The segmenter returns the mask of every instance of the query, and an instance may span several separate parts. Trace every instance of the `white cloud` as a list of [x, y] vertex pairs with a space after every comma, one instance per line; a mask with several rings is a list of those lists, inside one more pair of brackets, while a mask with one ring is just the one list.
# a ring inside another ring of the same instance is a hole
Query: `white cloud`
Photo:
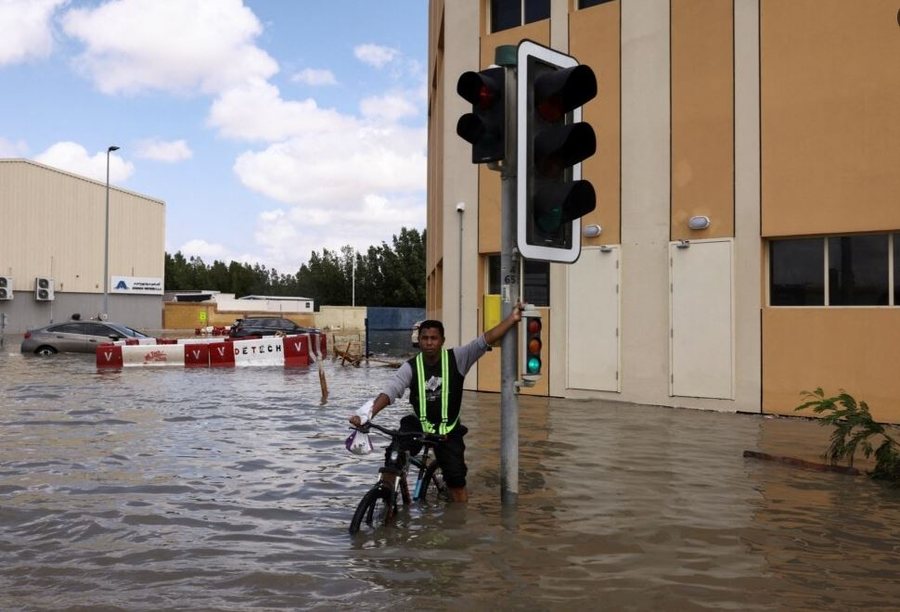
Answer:
[[[426, 173], [425, 76], [420, 67], [393, 48], [371, 44], [355, 47], [355, 57], [368, 66], [391, 71], [383, 74], [393, 86], [359, 101], [356, 114], [320, 106], [316, 99], [285, 99], [270, 79], [279, 70], [276, 61], [256, 45], [263, 29], [257, 17], [239, 0], [114, 0], [68, 10], [61, 21], [65, 33], [83, 43], [84, 51], [74, 59], [74, 65], [92, 80], [96, 88], [106, 94], [134, 94], [157, 91], [210, 96], [212, 102], [205, 122], [223, 138], [259, 144], [236, 158], [232, 169], [246, 188], [282, 204], [282, 208], [259, 212], [252, 236], [260, 254], [239, 254], [224, 245], [204, 240], [202, 235], [183, 243], [180, 249], [185, 256], [199, 256], [209, 264], [212, 260], [262, 262], [283, 272], [294, 272], [313, 250], [336, 249], [348, 244], [360, 249], [386, 241], [402, 227], [424, 227]], [[44, 162], [96, 178], [105, 178], [106, 162], [105, 150], [92, 156], [76, 143], [59, 143], [41, 155]], [[136, 157], [178, 162], [194, 155], [186, 141], [151, 139], [133, 146]], [[337, 85], [339, 77], [330, 70], [310, 67], [293, 74], [290, 81], [313, 86]], [[134, 172], [134, 166], [115, 156], [110, 159], [111, 180], [122, 181]], [[412, 75], [415, 89], [406, 89]]]
[[424, 191], [426, 174], [425, 129], [411, 129], [395, 126], [376, 127], [361, 125], [347, 131], [300, 135], [257, 152], [247, 152], [238, 157], [234, 169], [241, 181], [250, 188], [281, 202], [324, 206], [330, 209], [358, 206], [366, 195], [374, 193], [404, 193], [412, 191]]
[[405, 117], [414, 116], [419, 113], [419, 109], [410, 98], [416, 96], [416, 92], [405, 93], [401, 91], [380, 96], [375, 96], [363, 99], [360, 103], [360, 110], [365, 117], [393, 122]]
[[302, 83], [313, 86], [333, 85], [337, 84], [337, 80], [335, 76], [330, 70], [324, 69], [318, 69], [306, 68], [295, 74], [291, 77], [291, 81]]
[[395, 60], [399, 55], [398, 51], [388, 47], [372, 44], [357, 45], [354, 49], [354, 55], [362, 62], [377, 68], [381, 68]]
[[25, 61], [29, 59], [46, 57], [51, 53], [53, 46], [53, 36], [51, 22], [54, 11], [68, 0], [0, 0], [0, 66]]
[[[63, 141], [55, 144], [34, 158], [38, 162], [99, 181], [105, 182], [107, 174], [107, 151], [103, 150], [92, 155], [81, 145], [73, 142]], [[126, 181], [134, 172], [134, 165], [112, 152], [109, 156], [109, 179], [111, 183], [120, 183]]]
[[[360, 249], [387, 241], [403, 227], [422, 229], [425, 221], [426, 157], [427, 142], [423, 116], [426, 99], [418, 82], [414, 90], [395, 90], [361, 100], [358, 117], [319, 107], [314, 98], [300, 101], [284, 100], [276, 86], [260, 81], [224, 92], [214, 103], [207, 122], [227, 138], [268, 143], [262, 148], [241, 153], [234, 165], [234, 172], [246, 188], [287, 205], [283, 208], [259, 214], [253, 238], [263, 252], [257, 261], [266, 261], [281, 271], [295, 271], [312, 251], [335, 250], [348, 244]], [[405, 124], [412, 117], [412, 127]]]
[[67, 34], [82, 41], [86, 48], [75, 60], [76, 66], [93, 80], [103, 93], [134, 93], [149, 90], [214, 94], [249, 80], [269, 78], [277, 72], [278, 65], [267, 53], [254, 45], [253, 40], [262, 33], [262, 26], [252, 11], [239, 0], [118, 0], [90, 8], [72, 9], [63, 16], [63, 27]]
[[261, 246], [262, 254], [253, 261], [266, 261], [268, 266], [276, 268], [280, 273], [292, 273], [297, 271], [302, 263], [306, 262], [313, 251], [320, 253], [325, 249], [335, 252], [348, 245], [363, 253], [371, 246], [378, 246], [383, 242], [391, 243], [391, 236], [399, 234], [401, 227], [421, 229], [424, 225], [425, 209], [424, 194], [389, 198], [375, 195], [363, 196], [359, 206], [351, 208], [336, 209], [301, 206], [264, 212], [258, 216], [254, 240]]
[[256, 81], [243, 87], [227, 91], [214, 102], [207, 123], [219, 129], [223, 136], [243, 140], [278, 141], [295, 135], [315, 133], [325, 131], [350, 129], [355, 121], [333, 110], [319, 108], [315, 100], [287, 101], [281, 98], [278, 88], [266, 82]]
[[208, 242], [202, 239], [193, 239], [188, 241], [175, 251], [181, 252], [187, 260], [191, 257], [199, 257], [203, 260], [205, 264], [210, 265], [216, 260], [223, 261], [227, 263], [233, 259], [229, 254], [228, 249], [224, 246], [220, 244]]
[[166, 141], [155, 139], [147, 139], [136, 144], [136, 157], [165, 162], [176, 162], [191, 158], [194, 154], [184, 140]]

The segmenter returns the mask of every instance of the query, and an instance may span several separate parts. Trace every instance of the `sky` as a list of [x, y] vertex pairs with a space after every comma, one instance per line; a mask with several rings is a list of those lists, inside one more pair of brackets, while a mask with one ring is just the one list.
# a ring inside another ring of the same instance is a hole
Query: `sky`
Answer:
[[109, 158], [110, 184], [166, 202], [166, 252], [200, 257], [205, 261], [258, 263], [285, 275], [295, 273], [314, 251], [337, 250], [348, 245], [359, 250], [390, 241], [403, 228], [425, 230], [427, 83], [427, 0], [0, 0], [0, 158], [24, 158], [105, 182], [108, 146], [120, 146]]

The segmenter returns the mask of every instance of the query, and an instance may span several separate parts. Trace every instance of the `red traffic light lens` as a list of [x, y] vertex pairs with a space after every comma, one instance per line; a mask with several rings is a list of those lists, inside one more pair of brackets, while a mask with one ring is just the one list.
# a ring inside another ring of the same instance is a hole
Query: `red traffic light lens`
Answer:
[[541, 329], [542, 329], [541, 320], [536, 318], [529, 318], [526, 327], [527, 333], [531, 334], [535, 334], [540, 333]]
[[478, 93], [478, 100], [477, 104], [480, 109], [485, 110], [491, 108], [497, 100], [497, 92], [486, 84], [482, 84]]
[[565, 112], [563, 107], [562, 98], [555, 96], [537, 103], [537, 109], [538, 113], [543, 120], [552, 123], [556, 123], [562, 120], [566, 113]]

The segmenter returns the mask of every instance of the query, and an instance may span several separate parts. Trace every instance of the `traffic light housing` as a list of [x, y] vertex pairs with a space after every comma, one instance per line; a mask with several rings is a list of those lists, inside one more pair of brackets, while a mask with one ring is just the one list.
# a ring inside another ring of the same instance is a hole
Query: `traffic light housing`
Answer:
[[592, 126], [581, 121], [581, 106], [597, 95], [597, 83], [593, 70], [572, 57], [529, 41], [523, 41], [518, 47], [517, 140], [518, 176], [517, 181], [517, 239], [519, 252], [527, 259], [573, 263], [581, 253], [580, 218], [596, 208], [595, 188], [589, 181], [581, 179], [581, 162], [596, 152], [596, 137]]
[[523, 366], [522, 381], [524, 386], [532, 386], [542, 377], [542, 359], [541, 355], [543, 346], [542, 335], [542, 321], [540, 312], [527, 304], [522, 313], [522, 320], [524, 329], [523, 338]]
[[506, 141], [505, 92], [505, 69], [500, 67], [486, 69], [479, 72], [467, 71], [460, 76], [457, 85], [457, 91], [460, 96], [472, 104], [472, 112], [463, 115], [457, 122], [457, 134], [472, 145], [472, 162], [476, 164], [499, 161], [505, 158]]

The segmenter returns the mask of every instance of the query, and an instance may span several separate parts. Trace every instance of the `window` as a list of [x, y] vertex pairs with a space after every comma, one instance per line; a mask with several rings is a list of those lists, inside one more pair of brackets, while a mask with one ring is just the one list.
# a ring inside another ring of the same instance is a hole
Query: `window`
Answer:
[[84, 329], [84, 325], [80, 323], [64, 323], [48, 329], [48, 331], [51, 331], [55, 333], [68, 333], [79, 334], [90, 333], [89, 331]]
[[521, 25], [549, 18], [550, 14], [550, 0], [491, 0], [490, 5], [491, 32], [496, 32], [517, 27]]
[[524, 4], [525, 14], [525, 24], [550, 18], [550, 0], [525, 0]]
[[[538, 306], [545, 307], [549, 306], [549, 262], [525, 260], [523, 266], [522, 291], [524, 302]], [[493, 255], [488, 257], [488, 293], [496, 295], [501, 293], [502, 284], [499, 255]]]
[[900, 306], [900, 284], [897, 273], [900, 266], [900, 234], [873, 234], [869, 235], [835, 236], [813, 238], [773, 240], [769, 243], [769, 272], [770, 306]]
[[578, 8], [582, 9], [606, 3], [613, 0], [578, 0]]
[[775, 240], [770, 243], [770, 303], [774, 306], [824, 306], [824, 244], [822, 238], [804, 239]]
[[868, 305], [889, 305], [888, 246], [888, 235], [866, 235], [857, 236], [829, 237], [828, 242], [829, 305], [851, 306]]

